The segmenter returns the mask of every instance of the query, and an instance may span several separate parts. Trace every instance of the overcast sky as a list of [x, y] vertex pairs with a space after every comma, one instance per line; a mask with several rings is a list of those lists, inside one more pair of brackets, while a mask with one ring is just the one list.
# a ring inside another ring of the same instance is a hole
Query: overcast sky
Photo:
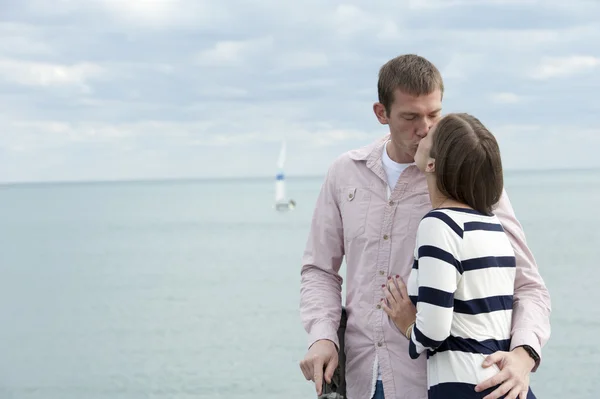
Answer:
[[457, 0], [335, 1], [227, 0], [0, 0], [0, 181], [27, 181], [242, 176], [273, 176], [282, 139], [288, 142], [287, 174], [292, 175], [321, 175], [339, 153], [369, 143], [387, 132], [372, 114], [378, 68], [391, 57], [408, 52], [425, 56], [437, 65], [445, 78], [444, 112], [465, 111], [477, 116], [498, 136], [506, 169], [600, 168], [600, 1]]

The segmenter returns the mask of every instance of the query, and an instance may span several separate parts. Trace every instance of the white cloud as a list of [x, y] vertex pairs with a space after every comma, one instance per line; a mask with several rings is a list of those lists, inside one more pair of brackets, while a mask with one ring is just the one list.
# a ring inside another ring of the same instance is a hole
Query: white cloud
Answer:
[[368, 141], [378, 136], [364, 131], [350, 129], [320, 128], [314, 129], [307, 129], [297, 126], [292, 126], [284, 132], [273, 130], [241, 134], [218, 134], [213, 136], [203, 137], [193, 140], [188, 144], [192, 145], [216, 147], [236, 147], [246, 145], [250, 143], [279, 143], [284, 139], [293, 145], [299, 143], [305, 146], [316, 148], [321, 147], [329, 147], [342, 144], [351, 140]]
[[351, 129], [346, 130], [342, 129], [332, 129], [328, 130], [318, 131], [313, 134], [313, 145], [323, 147], [332, 146], [336, 144], [346, 142], [352, 140], [363, 140], [368, 141], [376, 138], [378, 134], [373, 134], [368, 132]]
[[22, 61], [10, 59], [0, 59], [0, 77], [9, 82], [17, 83], [22, 85], [48, 87], [49, 86], [78, 85], [87, 90], [86, 83], [91, 79], [95, 78], [102, 75], [104, 71], [99, 65], [93, 63], [83, 62], [70, 65], [65, 65], [41, 62]]
[[376, 21], [370, 14], [364, 11], [358, 6], [350, 4], [339, 4], [337, 7], [333, 16], [333, 22], [336, 32], [341, 35], [351, 35], [360, 33], [368, 29], [374, 25]]
[[490, 99], [493, 103], [500, 104], [516, 104], [521, 102], [525, 99], [521, 96], [511, 92], [499, 92], [490, 94]]
[[464, 80], [468, 79], [481, 68], [485, 63], [485, 58], [482, 54], [472, 53], [460, 53], [453, 55], [449, 62], [445, 65], [441, 67], [441, 74], [445, 80]]
[[[257, 118], [241, 122], [223, 123], [215, 120], [186, 122], [163, 120], [150, 120], [128, 123], [107, 123], [88, 121], [74, 123], [62, 121], [6, 121], [4, 116], [0, 121], [5, 127], [5, 132], [0, 137], [0, 148], [18, 148], [22, 151], [55, 148], [80, 144], [101, 143], [113, 145], [117, 147], [128, 144], [133, 140], [151, 139], [177, 146], [224, 146], [228, 145], [242, 146], [248, 143], [270, 143], [279, 142], [284, 138], [291, 142], [301, 142], [310, 146], [326, 146], [347, 140], [364, 139], [375, 135], [355, 129], [339, 129], [328, 123], [315, 123], [311, 128], [281, 119], [272, 119], [268, 127], [260, 128]], [[249, 125], [249, 129], [242, 130], [243, 125]]]
[[46, 42], [40, 36], [38, 29], [28, 25], [15, 23], [4, 23], [0, 22], [0, 56], [16, 56], [31, 55], [46, 56], [55, 54], [54, 49]]
[[[129, 123], [111, 123], [87, 121], [73, 123], [64, 121], [8, 121], [1, 114], [0, 123], [5, 128], [0, 135], [0, 153], [7, 153], [11, 156], [3, 160], [9, 164], [0, 169], [0, 181], [62, 180], [159, 178], [170, 177], [250, 176], [274, 173], [278, 147], [284, 138], [289, 144], [291, 174], [304, 174], [307, 170], [305, 158], [307, 152], [317, 157], [309, 166], [311, 174], [321, 173], [333, 155], [339, 153], [340, 147], [350, 142], [365, 144], [377, 135], [354, 129], [335, 128], [330, 123], [315, 123], [312, 127], [282, 119], [270, 119], [268, 124], [260, 123], [261, 115], [243, 120], [236, 119], [239, 114], [232, 112], [233, 120], [223, 125], [221, 118], [205, 121], [144, 121]], [[213, 168], [214, 163], [227, 157], [233, 161], [222, 168]], [[69, 173], [57, 174], [69, 167]], [[77, 168], [70, 167], [77, 158]], [[77, 154], [88, 154], [83, 158]]]
[[377, 34], [377, 38], [381, 40], [392, 40], [400, 38], [402, 34], [402, 30], [400, 28], [397, 23], [390, 19], [386, 19], [381, 22], [379, 31]]
[[597, 148], [600, 148], [600, 129], [595, 127], [591, 128], [580, 129], [567, 125], [556, 125], [552, 126], [546, 125], [524, 124], [526, 125], [504, 125], [492, 126], [491, 130], [497, 138], [501, 147], [504, 169], [565, 169], [599, 167], [598, 163], [589, 162], [596, 157]]
[[115, 0], [99, 0], [103, 5], [111, 14], [114, 18], [127, 24], [132, 24], [137, 26], [141, 25], [153, 28], [175, 28], [199, 26], [203, 25], [212, 26], [216, 23], [224, 23], [229, 16], [228, 12], [219, 2], [207, 0], [133, 0], [129, 1]]
[[[128, 20], [142, 19], [152, 24], [160, 23], [165, 20], [169, 20], [181, 15], [185, 12], [185, 1], [179, 0], [142, 0], [132, 1], [110, 0], [100, 0], [100, 3], [118, 18], [124, 18]], [[199, 4], [204, 4], [201, 0]]]
[[0, 136], [0, 148], [11, 149], [17, 149], [21, 152], [35, 153], [62, 150], [81, 143], [122, 146], [126, 144], [126, 140], [133, 138], [140, 133], [143, 126], [111, 125], [91, 122], [87, 123], [72, 123], [61, 121], [1, 121], [3, 125], [3, 132]]
[[304, 79], [302, 80], [290, 80], [280, 83], [275, 84], [271, 86], [272, 89], [278, 91], [287, 91], [301, 89], [315, 89], [320, 88], [335, 87], [336, 83], [337, 83], [336, 79]]
[[220, 99], [230, 100], [237, 99], [243, 99], [248, 97], [250, 93], [246, 89], [242, 88], [227, 86], [219, 86], [217, 87], [201, 88], [200, 92], [204, 97], [215, 99], [213, 100]]
[[588, 72], [600, 67], [600, 57], [575, 55], [574, 56], [562, 57], [545, 57], [538, 66], [534, 68], [530, 75], [532, 78], [542, 80], [554, 78], [567, 77], [582, 73]]
[[504, 124], [502, 125], [491, 125], [494, 135], [501, 137], [519, 136], [525, 134], [530, 134], [539, 132], [543, 129], [543, 125], [533, 124]]
[[442, 46], [446, 49], [452, 49], [451, 53], [458, 59], [460, 53], [471, 54], [478, 54], [484, 57], [484, 63], [489, 66], [500, 67], [507, 70], [519, 70], [522, 74], [522, 69], [528, 65], [532, 58], [541, 54], [552, 54], [558, 51], [571, 51], [575, 48], [589, 49], [583, 43], [591, 43], [600, 41], [600, 26], [596, 23], [583, 23], [579, 25], [551, 28], [527, 27], [511, 27], [503, 28], [496, 25], [477, 29], [460, 25], [452, 27], [441, 26], [419, 27], [401, 31], [401, 35], [410, 43], [416, 41], [421, 45], [419, 51], [423, 52], [423, 46]]
[[561, 7], [576, 9], [580, 6], [585, 7], [587, 2], [591, 8], [595, 5], [593, 0], [578, 0], [574, 2], [568, 3], [558, 0], [408, 0], [409, 9], [416, 10], [441, 10], [453, 8], [466, 8], [475, 6], [479, 7], [486, 6], [496, 7], [511, 6], [534, 6], [538, 9], [553, 9]]
[[[600, 26], [594, 18], [600, 10], [600, 3], [579, 1], [561, 4], [554, 0], [523, 1], [477, 0], [447, 0], [403, 1], [386, 4], [364, 0], [342, 2], [258, 0], [254, 2], [194, 0], [56, 0], [9, 0], [9, 23], [0, 23], [0, 180], [124, 177], [235, 175], [262, 175], [271, 173], [281, 139], [286, 138], [298, 163], [290, 162], [291, 174], [322, 174], [330, 161], [343, 151], [366, 144], [387, 131], [373, 117], [372, 104], [377, 98], [377, 73], [382, 64], [398, 54], [416, 52], [436, 63], [447, 81], [444, 112], [454, 109], [473, 113], [497, 128], [508, 168], [558, 164], [583, 163], [599, 165], [597, 157], [562, 155], [567, 145], [574, 154], [587, 154], [594, 140], [575, 132], [595, 133], [600, 74], [588, 73], [597, 68], [597, 54], [589, 44], [600, 42]], [[554, 133], [566, 114], [572, 115], [572, 126], [561, 126], [570, 138]], [[566, 90], [581, 101], [566, 103], [562, 95]], [[225, 158], [234, 159], [218, 168], [212, 167]], [[115, 154], [127, 154], [127, 161], [115, 160]], [[576, 54], [575, 62], [559, 56]], [[532, 79], [531, 72], [544, 81], [542, 85]], [[535, 100], [535, 107], [521, 106]], [[551, 144], [539, 144], [549, 136]], [[307, 165], [306, 156], [315, 157]]]
[[354, 39], [358, 36], [372, 35], [379, 40], [392, 40], [400, 38], [402, 31], [398, 23], [401, 19], [401, 13], [396, 15], [389, 14], [390, 10], [379, 10], [369, 5], [363, 8], [353, 4], [339, 4], [330, 18], [325, 18], [320, 22], [327, 26], [331, 26], [336, 37], [343, 39]]
[[255, 57], [268, 52], [273, 48], [274, 40], [272, 36], [243, 40], [235, 40], [220, 41], [216, 43], [210, 48], [203, 51], [196, 57], [196, 62], [201, 66], [234, 66], [248, 61], [250, 57]]
[[[504, 6], [519, 4], [517, 5], [540, 4], [543, 0], [408, 0], [409, 8], [418, 10], [423, 9], [440, 9], [456, 7], [463, 7], [489, 5]], [[552, 0], [545, 0], [548, 1]]]
[[277, 66], [282, 69], [286, 70], [303, 69], [307, 69], [324, 67], [329, 65], [329, 59], [328, 55], [322, 52], [306, 51], [294, 51], [290, 52], [285, 52], [277, 57]]
[[129, 1], [115, 0], [57, 0], [50, 2], [43, 0], [24, 0], [24, 5], [31, 14], [52, 18], [70, 16], [75, 18], [84, 15], [93, 15], [93, 23], [100, 22], [102, 26], [107, 20], [115, 22], [128, 30], [136, 30], [140, 28], [161, 29], [186, 28], [197, 26], [212, 26], [226, 22], [229, 17], [227, 9], [217, 2], [206, 0], [133, 0]]

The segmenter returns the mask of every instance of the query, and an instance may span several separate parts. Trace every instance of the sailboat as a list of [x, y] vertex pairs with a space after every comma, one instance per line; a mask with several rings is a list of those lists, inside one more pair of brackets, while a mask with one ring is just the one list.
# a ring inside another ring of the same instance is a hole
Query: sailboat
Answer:
[[275, 209], [278, 211], [286, 211], [295, 209], [296, 204], [293, 199], [287, 200], [286, 196], [284, 166], [286, 158], [286, 144], [283, 140], [281, 147], [279, 156], [277, 164], [278, 172], [276, 175], [275, 188]]

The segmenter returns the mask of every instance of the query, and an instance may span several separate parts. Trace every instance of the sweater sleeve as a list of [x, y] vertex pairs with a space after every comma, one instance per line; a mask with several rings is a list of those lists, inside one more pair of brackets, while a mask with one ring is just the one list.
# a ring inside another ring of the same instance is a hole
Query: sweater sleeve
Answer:
[[409, 355], [414, 359], [426, 350], [434, 350], [441, 345], [450, 334], [453, 315], [454, 294], [462, 271], [459, 252], [461, 247], [463, 230], [444, 212], [430, 212], [421, 222], [418, 228], [417, 239], [416, 261], [418, 294], [416, 306], [417, 310], [416, 320], [409, 345]]

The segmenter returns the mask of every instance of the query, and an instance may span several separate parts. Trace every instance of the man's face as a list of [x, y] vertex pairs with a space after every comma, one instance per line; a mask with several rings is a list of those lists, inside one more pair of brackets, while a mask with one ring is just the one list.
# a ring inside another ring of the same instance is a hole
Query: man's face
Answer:
[[382, 104], [376, 103], [374, 109], [380, 123], [389, 125], [392, 143], [413, 159], [419, 143], [426, 136], [430, 129], [441, 117], [442, 101], [442, 95], [440, 90], [436, 90], [428, 95], [414, 96], [404, 93], [398, 89], [394, 92], [394, 101], [390, 109], [390, 113], [387, 114]]
[[431, 150], [433, 142], [433, 139], [436, 133], [435, 125], [428, 133], [425, 138], [422, 139], [419, 144], [414, 158], [415, 163], [418, 169], [423, 172], [429, 171], [434, 164], [434, 161], [431, 157]]

